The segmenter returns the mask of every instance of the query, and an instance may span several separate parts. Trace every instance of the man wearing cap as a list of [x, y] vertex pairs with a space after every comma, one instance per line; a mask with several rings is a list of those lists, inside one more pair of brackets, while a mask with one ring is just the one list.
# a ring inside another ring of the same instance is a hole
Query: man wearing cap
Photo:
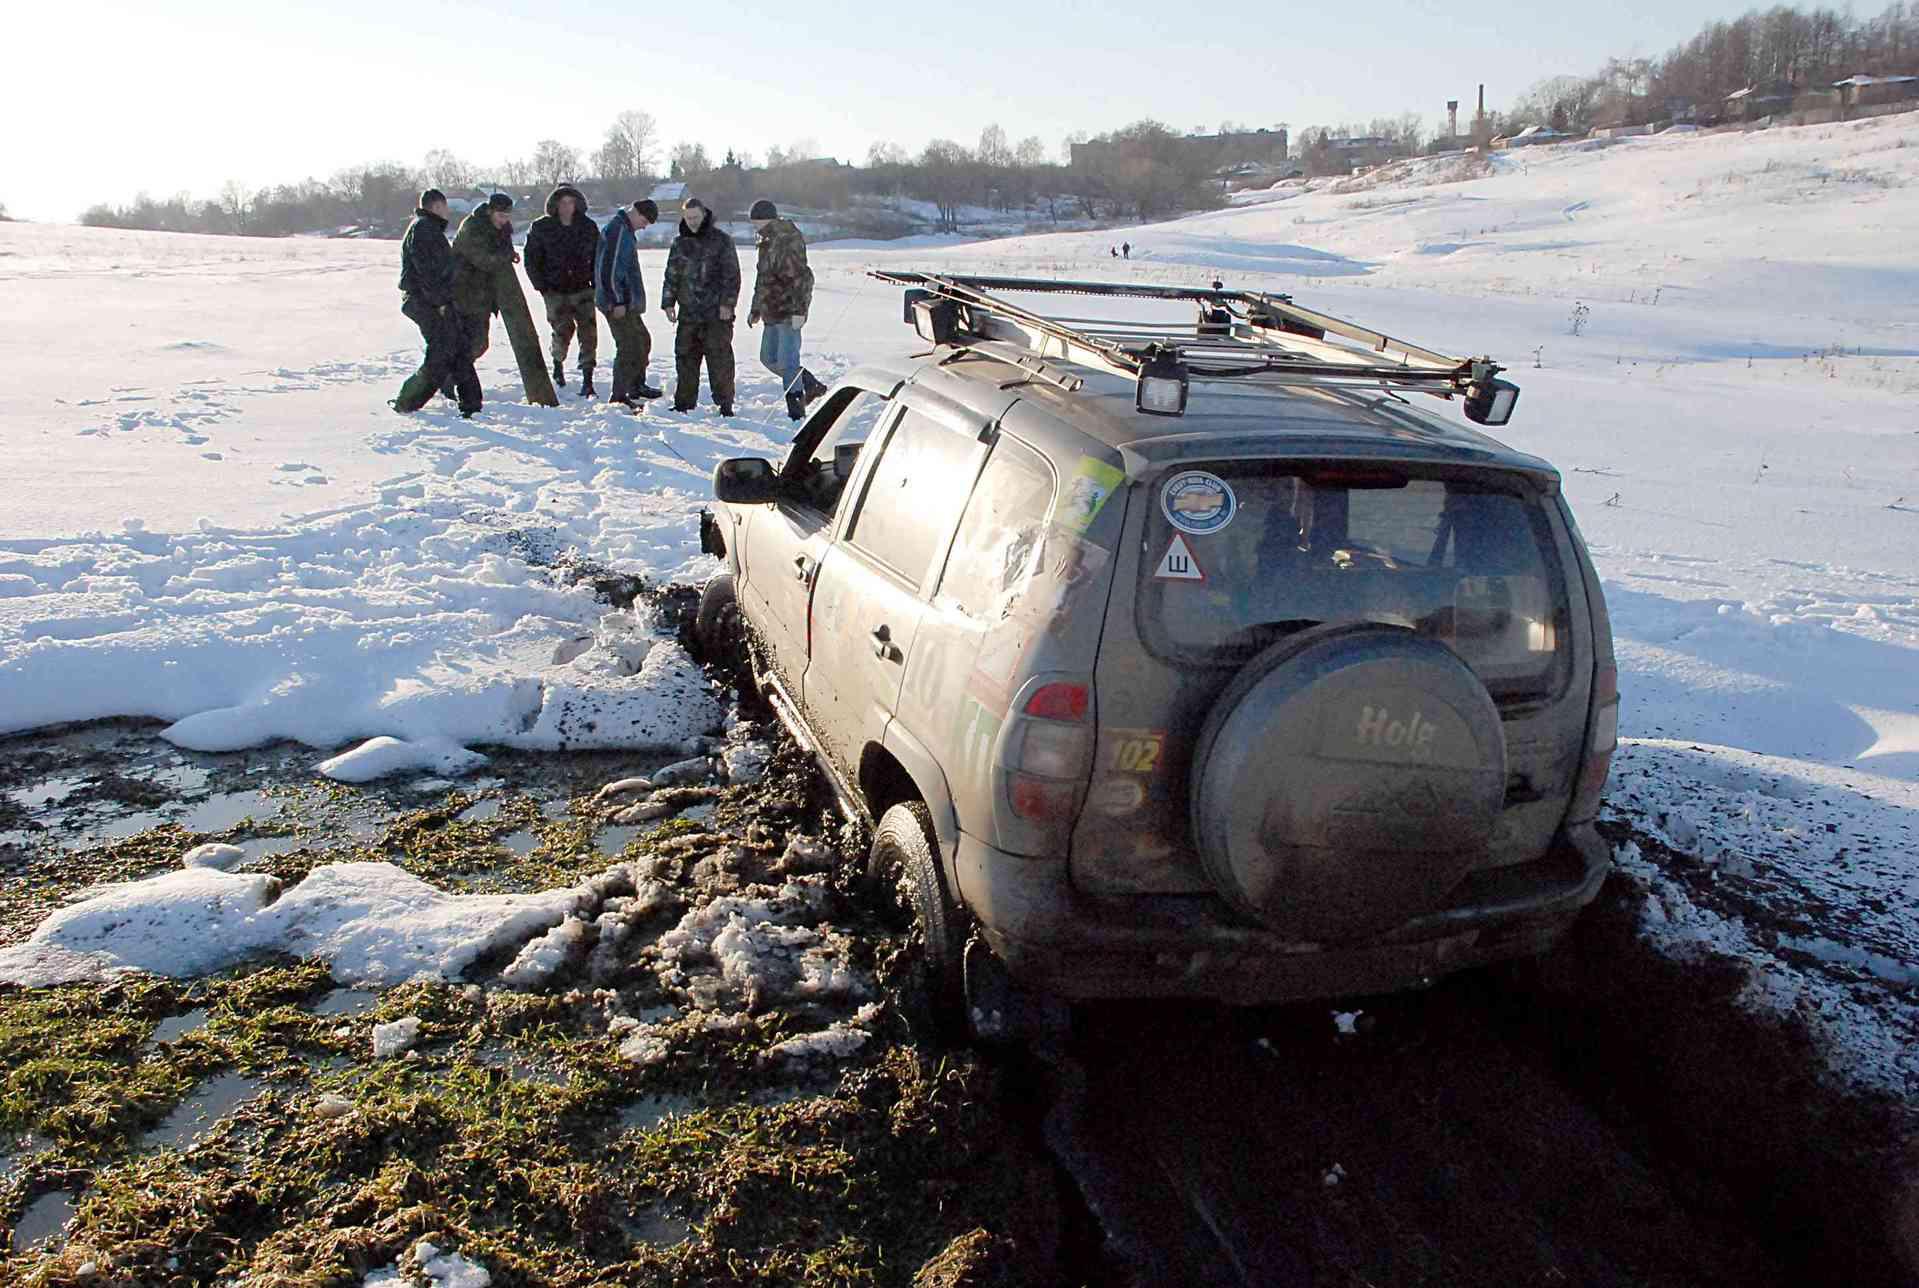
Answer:
[[469, 356], [476, 363], [488, 350], [490, 315], [499, 311], [495, 291], [495, 273], [521, 259], [513, 249], [510, 213], [513, 203], [509, 195], [497, 192], [465, 218], [452, 244], [456, 267], [454, 282], [455, 311], [467, 340]]
[[445, 232], [449, 219], [447, 199], [441, 191], [429, 188], [420, 194], [419, 205], [401, 243], [402, 271], [399, 285], [403, 295], [402, 312], [420, 328], [426, 346], [423, 364], [407, 380], [391, 404], [397, 412], [412, 413], [422, 408], [435, 392], [450, 381], [456, 389], [462, 414], [470, 417], [481, 408], [481, 388], [453, 308], [455, 260]]
[[637, 233], [657, 222], [658, 208], [651, 199], [637, 200], [610, 219], [602, 231], [592, 277], [595, 302], [605, 316], [616, 347], [611, 400], [637, 410], [641, 400], [657, 399], [663, 392], [645, 381], [653, 342], [643, 320], [647, 300], [637, 257]]
[[557, 387], [565, 387], [564, 363], [572, 338], [578, 331], [582, 397], [593, 397], [597, 346], [595, 267], [602, 232], [586, 215], [587, 202], [577, 187], [562, 183], [547, 197], [545, 214], [530, 225], [525, 246], [525, 265], [529, 282], [542, 295], [551, 332], [552, 377]]
[[734, 414], [735, 370], [732, 336], [741, 282], [738, 254], [730, 236], [716, 226], [707, 207], [698, 198], [686, 199], [678, 235], [668, 256], [662, 302], [667, 318], [677, 324], [675, 351], [677, 370], [674, 409], [689, 412], [696, 406], [701, 363], [705, 362], [709, 387], [723, 417]]
[[827, 388], [800, 364], [801, 332], [811, 306], [814, 276], [808, 264], [804, 236], [792, 221], [780, 218], [774, 202], [762, 198], [753, 204], [748, 217], [759, 236], [756, 283], [748, 321], [749, 328], [764, 322], [760, 354], [761, 363], [780, 378], [790, 419], [802, 419], [806, 406]]

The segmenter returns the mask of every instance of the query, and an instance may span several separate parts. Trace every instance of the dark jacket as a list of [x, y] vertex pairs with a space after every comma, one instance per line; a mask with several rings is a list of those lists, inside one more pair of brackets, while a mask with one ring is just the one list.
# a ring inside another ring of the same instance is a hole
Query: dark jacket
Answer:
[[402, 267], [399, 288], [406, 298], [419, 300], [434, 309], [452, 303], [455, 268], [454, 257], [446, 236], [447, 220], [420, 207], [403, 236], [401, 251]]
[[497, 229], [492, 225], [490, 208], [483, 204], [465, 217], [452, 245], [456, 268], [454, 280], [454, 301], [457, 311], [470, 317], [484, 316], [498, 311], [494, 275], [503, 268], [511, 269], [513, 250], [511, 229]]
[[[528, 279], [536, 291], [572, 293], [594, 289], [595, 259], [600, 247], [600, 229], [587, 217], [585, 197], [572, 185], [560, 185], [548, 196], [545, 215], [535, 220], [529, 227], [523, 257]], [[576, 200], [576, 210], [571, 224], [562, 224], [558, 216], [558, 200], [568, 194]]]
[[736, 248], [729, 234], [718, 227], [711, 210], [696, 234], [683, 219], [668, 257], [662, 295], [662, 308], [679, 308], [681, 321], [699, 323], [718, 320], [723, 306], [730, 310], [736, 309], [741, 287], [741, 272]]
[[805, 239], [795, 224], [783, 218], [775, 218], [767, 223], [759, 238], [756, 283], [750, 316], [771, 323], [782, 322], [793, 316], [810, 313], [815, 276], [808, 265]]
[[646, 305], [646, 294], [637, 257], [637, 239], [626, 213], [623, 209], [606, 224], [599, 237], [599, 249], [592, 275], [596, 306], [610, 313], [617, 305], [644, 312]]

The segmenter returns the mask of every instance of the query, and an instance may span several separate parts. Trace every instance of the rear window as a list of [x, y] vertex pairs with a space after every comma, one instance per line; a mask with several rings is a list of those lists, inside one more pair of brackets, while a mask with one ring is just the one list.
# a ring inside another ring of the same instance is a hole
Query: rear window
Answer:
[[1139, 600], [1142, 635], [1151, 650], [1174, 661], [1211, 665], [1233, 665], [1292, 633], [1316, 625], [1366, 621], [1400, 625], [1450, 646], [1478, 674], [1495, 698], [1508, 701], [1551, 697], [1569, 674], [1567, 597], [1544, 510], [1515, 480], [1414, 474], [1371, 466], [1312, 468], [1277, 462], [1176, 470], [1154, 486]]

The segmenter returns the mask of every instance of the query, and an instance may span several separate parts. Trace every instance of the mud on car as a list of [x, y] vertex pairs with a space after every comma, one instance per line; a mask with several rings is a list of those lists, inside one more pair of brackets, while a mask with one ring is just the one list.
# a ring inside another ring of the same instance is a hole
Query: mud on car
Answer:
[[[1617, 696], [1612, 638], [1598, 580], [1550, 464], [1410, 404], [1408, 392], [1462, 401], [1469, 420], [1504, 424], [1518, 395], [1488, 359], [1451, 359], [1267, 294], [880, 273], [907, 289], [906, 315], [933, 347], [908, 363], [855, 369], [805, 423], [784, 461], [732, 460], [718, 466], [702, 542], [725, 562], [702, 595], [700, 630], [712, 649], [738, 649], [765, 699], [823, 767], [848, 814], [871, 827], [872, 871], [896, 884], [924, 934], [926, 977], [948, 1006], [989, 1026], [1009, 988], [1058, 999], [1181, 995], [1250, 1003], [1395, 990], [1548, 948], [1599, 890], [1609, 856], [1592, 828], [1615, 741]], [[1020, 293], [1098, 296], [1124, 316], [1097, 322], [1033, 312], [1007, 298]], [[1140, 316], [1172, 305], [1197, 311], [1179, 324]]]

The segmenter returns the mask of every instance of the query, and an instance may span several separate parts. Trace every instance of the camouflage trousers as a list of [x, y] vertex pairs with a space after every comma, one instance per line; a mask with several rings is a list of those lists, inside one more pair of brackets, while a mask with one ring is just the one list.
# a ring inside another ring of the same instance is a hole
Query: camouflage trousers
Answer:
[[596, 366], [598, 328], [593, 290], [589, 288], [578, 292], [543, 292], [547, 318], [551, 332], [551, 356], [556, 364], [563, 364], [570, 344], [577, 330], [579, 342], [579, 360], [582, 370]]
[[708, 382], [715, 404], [729, 408], [734, 403], [736, 366], [733, 344], [733, 320], [696, 321], [683, 318], [678, 324], [675, 340], [677, 379], [673, 403], [679, 410], [691, 410], [697, 403], [701, 364], [704, 359]]

